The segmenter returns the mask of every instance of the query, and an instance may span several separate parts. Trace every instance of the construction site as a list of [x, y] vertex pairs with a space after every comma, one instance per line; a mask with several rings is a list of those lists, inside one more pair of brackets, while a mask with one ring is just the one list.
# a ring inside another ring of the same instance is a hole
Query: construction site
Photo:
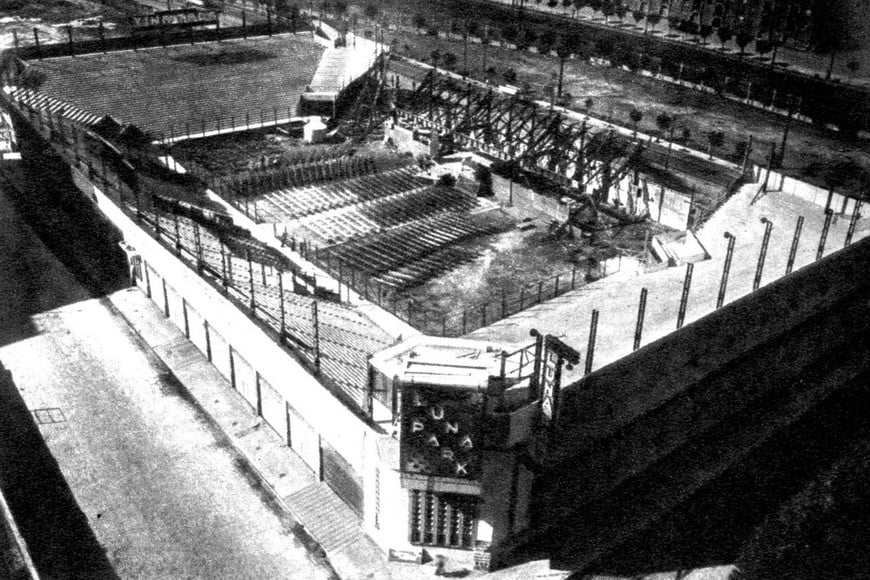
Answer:
[[[81, 201], [118, 230], [131, 285], [198, 349], [287, 453], [295, 453], [312, 478], [269, 488], [304, 526], [342, 578], [375, 573], [386, 560], [412, 566], [438, 558], [475, 574], [548, 561], [550, 570], [568, 573], [623, 573], [619, 549], [670, 518], [684, 501], [764, 446], [767, 439], [821, 409], [821, 389], [852, 385], [860, 367], [834, 386], [823, 382], [787, 394], [788, 379], [836, 347], [810, 355], [802, 342], [790, 373], [777, 371], [766, 386], [723, 395], [719, 372], [741, 373], [800, 328], [828, 332], [809, 311], [823, 311], [860, 292], [851, 286], [823, 289], [796, 306], [791, 299], [832, 268], [841, 277], [867, 260], [868, 223], [859, 197], [804, 182], [752, 161], [750, 143], [741, 159], [728, 160], [533, 97], [512, 86], [482, 82], [392, 53], [387, 44], [332, 28], [325, 22], [240, 1], [230, 26], [195, 6], [140, 15], [129, 35], [9, 48], [1, 56], [3, 121], [8, 145], [4, 173], [20, 180], [50, 167], [81, 192]], [[710, 449], [729, 440], [723, 426], [730, 415], [759, 401], [757, 425], [776, 425], [766, 436], [749, 437], [750, 427], [711, 470], [693, 475], [652, 501], [666, 463], [683, 453], [682, 465], [694, 464], [692, 434], [709, 436]], [[326, 493], [338, 497], [350, 531], [367, 537], [373, 551], [364, 569], [351, 567], [350, 541], [317, 519]], [[777, 320], [744, 314], [779, 298], [786, 295], [795, 312]], [[636, 515], [590, 506], [616, 506], [629, 488], [640, 498]], [[684, 432], [658, 435], [658, 414], [691, 422]], [[657, 571], [699, 568], [722, 557], [705, 555]], [[674, 407], [689, 390], [700, 396], [695, 416]], [[634, 571], [654, 572], [656, 554], [625, 565]], [[859, 335], [867, 315], [859, 315], [842, 338]], [[654, 380], [640, 371], [658, 364], [670, 369]], [[645, 459], [627, 447], [640, 440], [651, 446]], [[800, 398], [798, 408], [764, 398], [775, 396]], [[679, 357], [690, 358], [691, 373], [679, 374]], [[577, 493], [565, 507], [560, 485]], [[552, 540], [569, 531], [570, 540], [555, 546]], [[702, 348], [721, 344], [718, 358]]]

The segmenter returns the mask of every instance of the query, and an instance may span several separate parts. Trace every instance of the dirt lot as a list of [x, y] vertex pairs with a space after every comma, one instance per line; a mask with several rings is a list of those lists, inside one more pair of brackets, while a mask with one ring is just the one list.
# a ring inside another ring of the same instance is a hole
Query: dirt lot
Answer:
[[116, 0], [101, 2], [85, 0], [0, 0], [0, 44], [3, 48], [12, 47], [14, 43], [14, 33], [18, 35], [19, 43], [22, 46], [34, 44], [34, 28], [38, 29], [39, 43], [49, 43], [64, 42], [68, 40], [68, 26], [73, 29], [74, 38], [98, 38], [99, 21], [103, 22], [105, 33], [110, 34], [124, 30], [126, 16], [134, 12], [135, 3]]
[[[752, 135], [754, 143], [752, 157], [756, 163], [766, 164], [772, 145], [781, 143], [787, 120], [784, 116], [768, 112], [715, 95], [606, 66], [596, 66], [587, 61], [570, 60], [566, 62], [563, 91], [572, 95], [571, 107], [583, 111], [587, 97], [592, 100], [591, 114], [628, 126], [632, 125], [628, 114], [635, 108], [644, 115], [637, 129], [656, 135], [660, 134], [656, 121], [658, 114], [667, 113], [675, 118], [675, 137], [691, 147], [705, 151], [710, 147], [708, 136], [712, 131], [723, 131], [726, 141], [712, 151], [718, 156], [735, 159], [735, 147]], [[488, 78], [497, 83], [506, 83], [504, 73], [510, 70], [517, 74], [511, 85], [532, 87], [540, 98], [546, 98], [543, 87], [555, 84], [559, 66], [556, 57], [493, 46], [486, 48], [470, 41], [466, 47], [461, 39], [438, 37], [425, 34], [425, 28], [416, 29], [413, 22], [418, 15], [425, 20], [425, 26], [435, 25], [443, 33], [455, 22], [462, 23], [468, 15], [449, 10], [436, 2], [428, 3], [425, 10], [405, 0], [384, 0], [378, 3], [381, 25], [385, 21], [390, 25], [385, 37], [398, 52], [429, 63], [433, 50], [454, 54], [457, 63], [450, 68], [459, 71], [465, 69], [478, 78]], [[790, 173], [823, 186], [835, 186], [838, 190], [855, 194], [863, 192], [862, 177], [870, 180], [870, 141], [846, 142], [837, 138], [836, 133], [795, 120], [790, 126], [783, 168]], [[363, 35], [372, 32], [375, 24], [363, 15], [364, 0], [352, 1], [348, 12], [354, 29]]]
[[[784, 129], [788, 123], [785, 117], [738, 103], [722, 97], [605, 66], [596, 66], [586, 61], [570, 60], [565, 65], [564, 91], [572, 96], [571, 108], [584, 111], [586, 98], [592, 100], [591, 114], [631, 127], [629, 113], [636, 108], [644, 115], [637, 129], [655, 135], [661, 135], [655, 120], [659, 114], [666, 113], [675, 118], [675, 136], [689, 146], [704, 151], [709, 149], [708, 135], [713, 131], [724, 131], [726, 141], [712, 152], [719, 156], [734, 159], [736, 145], [752, 136], [754, 142], [752, 158], [756, 163], [765, 164], [772, 145], [781, 143]], [[824, 186], [835, 185], [840, 190], [857, 194], [861, 193], [860, 174], [870, 178], [870, 141], [847, 142], [837, 139], [834, 133], [794, 120], [790, 127], [783, 169]], [[512, 84], [541, 88], [554, 82], [558, 71], [558, 58], [493, 46], [486, 48], [470, 42], [467, 47], [468, 70], [475, 76], [491, 78], [495, 83], [505, 83], [504, 71], [515, 70], [517, 78]], [[463, 41], [456, 39], [442, 38], [398, 30], [389, 32], [396, 37], [397, 51], [429, 63], [433, 49], [457, 55], [456, 69], [463, 69]], [[848, 172], [844, 183], [837, 183], [835, 178]], [[545, 98], [540, 88], [538, 97]]]

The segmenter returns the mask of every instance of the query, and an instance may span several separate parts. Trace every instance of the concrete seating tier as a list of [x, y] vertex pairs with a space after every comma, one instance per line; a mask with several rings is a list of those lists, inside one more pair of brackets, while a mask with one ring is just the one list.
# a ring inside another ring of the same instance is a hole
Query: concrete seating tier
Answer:
[[431, 181], [415, 175], [413, 168], [403, 167], [391, 171], [323, 184], [291, 189], [282, 189], [256, 198], [259, 213], [270, 221], [285, 223], [307, 216], [365, 201], [400, 193], [429, 185]]
[[456, 212], [468, 211], [477, 206], [477, 200], [455, 189], [436, 186], [427, 187], [403, 192], [391, 196], [347, 206], [333, 211], [322, 213], [299, 222], [307, 229], [314, 232], [323, 239], [334, 241], [351, 239], [428, 217], [439, 213], [451, 211]]
[[395, 287], [406, 287], [415, 285], [474, 257], [474, 252], [451, 247], [470, 238], [502, 230], [504, 223], [490, 218], [485, 214], [471, 214], [464, 212], [449, 211], [434, 216], [418, 220], [325, 250], [320, 257], [322, 261], [330, 262], [335, 258], [376, 281]]
[[120, 122], [133, 124], [155, 136], [201, 132], [204, 122], [208, 131], [215, 130], [216, 121], [220, 118], [224, 130], [249, 123], [259, 123], [261, 111], [267, 121], [294, 116], [302, 94], [314, 75], [324, 49], [308, 35], [279, 34], [269, 38], [258, 38], [82, 55], [71, 58], [54, 58], [27, 62], [46, 76], [39, 91], [101, 115], [110, 114]]
[[335, 158], [311, 161], [273, 169], [266, 172], [254, 171], [231, 186], [230, 191], [237, 196], [273, 191], [280, 188], [292, 188], [330, 181], [352, 178], [371, 174], [377, 171], [377, 166], [373, 158], [362, 156], [345, 156]]
[[12, 97], [26, 106], [38, 110], [45, 110], [52, 116], [58, 115], [85, 126], [90, 126], [95, 124], [102, 118], [98, 115], [79, 108], [67, 102], [49, 96], [30, 89], [16, 88], [11, 93]]
[[[197, 229], [204, 274], [220, 281], [221, 276], [227, 280], [226, 292], [247, 307], [253, 302], [255, 308], [249, 313], [277, 333], [283, 328], [288, 339], [288, 344], [310, 363], [314, 361], [315, 338], [313, 305], [315, 298], [294, 293], [289, 277], [285, 276], [284, 292], [282, 297], [278, 280], [279, 272], [270, 265], [254, 260], [264, 253], [249, 253], [244, 256], [238, 255], [238, 247], [255, 246], [258, 242], [251, 240], [235, 240], [231, 243], [221, 242], [217, 234], [183, 216], [144, 212], [143, 219], [153, 227], [159, 225], [160, 238], [171, 246], [180, 247], [181, 256], [189, 260], [196, 260]], [[365, 317], [342, 304], [317, 300], [319, 349], [322, 375], [343, 394], [344, 398], [352, 401], [360, 407], [367, 403], [368, 357], [392, 344], [391, 337]]]

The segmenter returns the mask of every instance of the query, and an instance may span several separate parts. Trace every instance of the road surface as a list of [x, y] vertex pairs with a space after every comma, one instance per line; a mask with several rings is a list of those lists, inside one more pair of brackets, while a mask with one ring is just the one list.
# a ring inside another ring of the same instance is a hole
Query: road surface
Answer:
[[0, 360], [12, 372], [16, 387], [0, 393], [0, 479], [42, 575], [47, 578], [214, 579], [329, 578], [329, 571], [298, 542], [291, 527], [246, 470], [244, 462], [193, 407], [165, 368], [105, 299], [94, 298], [48, 250], [17, 213], [8, 198], [0, 190], [0, 317], [6, 330], [0, 341]]

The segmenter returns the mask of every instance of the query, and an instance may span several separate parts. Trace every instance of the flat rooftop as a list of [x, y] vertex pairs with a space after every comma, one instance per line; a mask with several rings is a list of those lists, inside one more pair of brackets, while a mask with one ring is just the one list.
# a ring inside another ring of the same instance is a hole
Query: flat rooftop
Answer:
[[[640, 347], [675, 331], [687, 266], [682, 265], [651, 273], [618, 273], [469, 333], [465, 338], [496, 342], [520, 343], [528, 338], [530, 328], [554, 335], [581, 352], [581, 363], [563, 373], [563, 385], [578, 380], [584, 373], [592, 310], [599, 310], [599, 316], [592, 370], [598, 369], [632, 352], [641, 289], [647, 288], [648, 297]], [[737, 238], [725, 297], [726, 304], [751, 292], [765, 228], [760, 219], [765, 217], [774, 222], [761, 280], [762, 286], [784, 276], [798, 215], [805, 218], [794, 265], [795, 270], [814, 262], [824, 224], [824, 208], [787, 193], [771, 192], [753, 203], [758, 184], [746, 185], [720, 208], [695, 235], [712, 258], [695, 264], [685, 315], [686, 325], [713, 311], [717, 300], [727, 248], [726, 230]], [[824, 256], [843, 249], [851, 215], [838, 215], [831, 225], [826, 240]], [[870, 222], [862, 218], [856, 225], [853, 242], [870, 235]]]
[[300, 33], [151, 48], [28, 61], [41, 93], [63, 100], [97, 115], [110, 115], [123, 124], [133, 124], [157, 136], [185, 131], [199, 132], [204, 122], [211, 131], [219, 118], [227, 129], [233, 117], [236, 124], [244, 124], [247, 113], [251, 123], [259, 122], [261, 113], [272, 115], [277, 108], [278, 117], [294, 116], [301, 96], [313, 79], [325, 49], [308, 33]]

